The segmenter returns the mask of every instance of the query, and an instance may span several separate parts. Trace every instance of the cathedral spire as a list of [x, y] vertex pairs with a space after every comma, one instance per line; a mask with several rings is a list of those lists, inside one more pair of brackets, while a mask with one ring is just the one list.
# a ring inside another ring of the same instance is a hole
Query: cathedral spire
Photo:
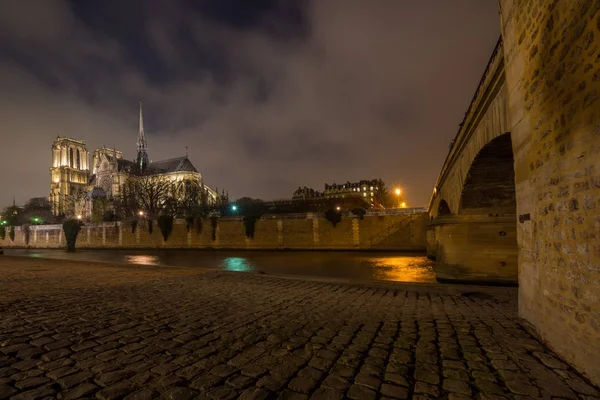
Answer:
[[142, 102], [140, 101], [139, 105], [140, 109], [139, 116], [139, 131], [137, 143], [137, 152], [136, 163], [139, 167], [142, 172], [148, 164], [147, 144], [144, 130], [143, 123]]

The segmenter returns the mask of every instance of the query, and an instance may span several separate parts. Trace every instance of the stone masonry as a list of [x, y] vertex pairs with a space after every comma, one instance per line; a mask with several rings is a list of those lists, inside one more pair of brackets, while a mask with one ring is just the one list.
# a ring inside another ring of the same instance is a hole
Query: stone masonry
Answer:
[[[165, 243], [155, 220], [151, 233], [146, 220], [140, 220], [134, 230], [130, 222], [87, 223], [82, 228], [77, 241], [77, 248], [169, 248], [173, 249], [192, 248], [263, 249], [302, 249], [306, 250], [325, 249], [347, 250], [366, 249], [409, 251], [425, 251], [426, 244], [427, 215], [422, 212], [409, 212], [403, 214], [366, 216], [362, 219], [344, 216], [341, 222], [334, 227], [332, 223], [321, 217], [301, 215], [286, 215], [283, 219], [267, 215], [256, 221], [253, 239], [247, 238], [244, 223], [242, 217], [223, 217], [218, 219], [213, 240], [212, 220], [206, 218], [195, 222], [193, 226], [188, 226], [183, 219], [175, 220], [172, 233]], [[9, 248], [65, 248], [62, 225], [29, 226], [29, 242], [24, 227], [15, 227], [15, 237], [12, 241], [7, 234], [4, 240], [0, 239], [0, 245]]]
[[566, 359], [596, 382], [600, 382], [600, 203], [600, 113], [598, 108], [600, 95], [600, 0], [501, 0], [500, 4], [511, 131], [514, 152], [516, 193], [518, 222], [517, 228], [519, 251], [519, 314], [533, 324], [542, 338]]
[[81, 263], [4, 257], [0, 262], [0, 399], [81, 398], [124, 399], [235, 399], [407, 399], [511, 399], [542, 398], [589, 399], [600, 398], [600, 393], [526, 331], [517, 317], [515, 290], [432, 285], [412, 286], [395, 285], [365, 286], [275, 278], [257, 274], [210, 272], [191, 269], [117, 266], [106, 263]]

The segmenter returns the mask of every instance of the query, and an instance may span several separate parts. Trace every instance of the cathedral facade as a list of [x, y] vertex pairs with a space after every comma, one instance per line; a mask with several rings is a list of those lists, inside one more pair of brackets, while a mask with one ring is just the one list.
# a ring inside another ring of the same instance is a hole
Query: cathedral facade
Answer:
[[218, 193], [204, 184], [202, 176], [190, 161], [187, 155], [180, 157], [159, 161], [153, 161], [149, 159], [146, 139], [144, 131], [142, 107], [140, 102], [139, 128], [136, 159], [132, 161], [124, 159], [121, 151], [104, 147], [96, 149], [93, 154], [91, 164], [89, 164], [89, 154], [84, 142], [64, 137], [57, 137], [54, 141], [52, 147], [52, 166], [50, 170], [51, 180], [49, 198], [54, 214], [71, 216], [78, 215], [85, 217], [90, 216], [92, 200], [98, 198], [105, 198], [109, 199], [120, 195], [127, 181], [132, 177], [144, 176], [153, 179], [172, 182], [176, 187], [191, 183], [195, 183], [204, 189], [209, 203], [217, 202]]

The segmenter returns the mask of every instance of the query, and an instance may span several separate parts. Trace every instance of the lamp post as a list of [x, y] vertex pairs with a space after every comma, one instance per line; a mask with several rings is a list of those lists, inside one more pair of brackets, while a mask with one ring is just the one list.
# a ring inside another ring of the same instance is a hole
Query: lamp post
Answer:
[[397, 196], [398, 203], [398, 207], [399, 209], [401, 205], [400, 204], [400, 197], [401, 191], [398, 187], [395, 191], [395, 192]]

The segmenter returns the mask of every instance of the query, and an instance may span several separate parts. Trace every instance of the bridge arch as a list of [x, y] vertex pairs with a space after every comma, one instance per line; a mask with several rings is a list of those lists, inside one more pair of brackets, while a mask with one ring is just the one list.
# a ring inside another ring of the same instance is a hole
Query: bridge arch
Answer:
[[505, 215], [516, 214], [516, 196], [514, 172], [514, 159], [510, 131], [493, 139], [483, 146], [474, 159], [469, 169], [463, 186], [458, 209], [458, 214], [477, 215]]
[[441, 199], [438, 206], [437, 211], [437, 216], [444, 216], [451, 215], [453, 214], [448, 204], [445, 199]]

